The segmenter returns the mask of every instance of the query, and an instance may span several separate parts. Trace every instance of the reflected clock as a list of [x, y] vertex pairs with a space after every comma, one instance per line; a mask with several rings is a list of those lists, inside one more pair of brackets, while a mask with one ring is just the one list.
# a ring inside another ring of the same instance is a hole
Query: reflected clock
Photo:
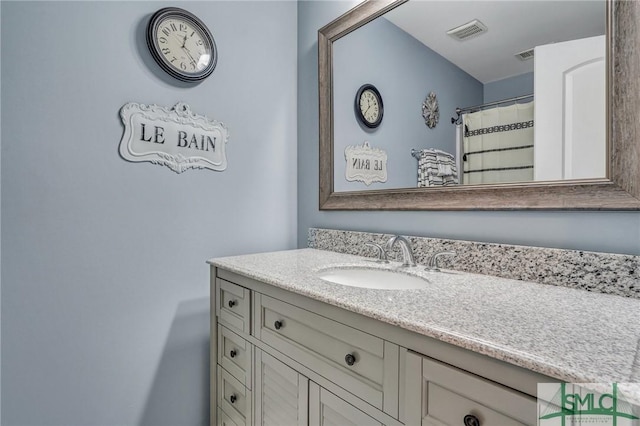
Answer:
[[358, 89], [355, 99], [355, 112], [357, 117], [361, 123], [370, 128], [377, 128], [381, 123], [383, 116], [383, 102], [380, 93], [374, 85], [370, 84], [365, 84]]

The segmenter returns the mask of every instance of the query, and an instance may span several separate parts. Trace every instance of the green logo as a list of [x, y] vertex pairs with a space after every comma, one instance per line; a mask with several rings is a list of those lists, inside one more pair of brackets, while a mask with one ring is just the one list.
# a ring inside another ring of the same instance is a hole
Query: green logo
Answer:
[[578, 424], [625, 426], [640, 426], [637, 409], [626, 400], [617, 383], [611, 384], [569, 384], [565, 383], [557, 384], [544, 383], [538, 385], [539, 426], [550, 426], [555, 425], [562, 426]]

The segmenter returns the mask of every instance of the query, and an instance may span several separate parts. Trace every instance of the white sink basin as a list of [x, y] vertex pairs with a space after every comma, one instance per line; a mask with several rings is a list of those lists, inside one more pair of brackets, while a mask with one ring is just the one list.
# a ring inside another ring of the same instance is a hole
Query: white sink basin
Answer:
[[376, 269], [361, 267], [349, 267], [345, 268], [332, 268], [320, 271], [318, 275], [320, 279], [333, 283], [349, 286], [374, 289], [419, 289], [424, 288], [430, 283], [427, 279], [409, 274], [386, 269]]

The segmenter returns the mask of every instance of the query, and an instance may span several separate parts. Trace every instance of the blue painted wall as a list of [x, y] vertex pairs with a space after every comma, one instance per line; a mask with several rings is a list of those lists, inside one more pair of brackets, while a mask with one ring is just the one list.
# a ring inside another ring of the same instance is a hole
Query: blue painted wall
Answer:
[[[204, 425], [209, 423], [209, 270], [205, 259], [218, 256], [296, 247], [296, 139], [297, 7], [295, 2], [177, 2], [203, 19], [212, 31], [219, 48], [218, 66], [211, 77], [197, 86], [186, 87], [164, 75], [150, 57], [144, 41], [145, 24], [153, 11], [170, 5], [165, 2], [1, 2], [2, 242], [2, 425]], [[166, 168], [148, 163], [130, 163], [119, 158], [118, 147], [123, 128], [119, 116], [120, 106], [131, 101], [171, 106], [180, 100], [189, 103], [194, 111], [225, 122], [232, 132], [227, 148], [229, 167], [224, 173], [194, 169], [178, 175]]]
[[352, 7], [355, 2], [303, 1], [298, 4], [298, 243], [301, 248], [307, 245], [308, 227], [319, 227], [393, 233], [552, 247], [620, 253], [640, 254], [640, 212], [555, 211], [530, 212], [524, 211], [479, 211], [457, 212], [416, 211], [402, 212], [362, 211], [343, 212], [318, 211], [318, 111], [317, 82], [317, 30]]
[[[417, 161], [410, 153], [412, 148], [439, 148], [455, 155], [455, 128], [450, 122], [456, 107], [480, 104], [483, 98], [483, 84], [387, 20], [381, 17], [334, 43], [334, 69], [339, 70], [334, 76], [334, 153], [335, 177], [334, 184], [337, 191], [369, 189], [415, 187], [417, 183]], [[388, 180], [384, 183], [374, 183], [368, 186], [361, 182], [348, 182], [345, 178], [345, 148], [350, 145], [362, 144], [367, 139], [372, 146], [386, 150], [388, 157]], [[354, 112], [355, 94], [364, 83], [371, 83], [380, 91], [384, 105], [384, 115], [381, 125], [375, 129], [370, 129], [360, 123]], [[431, 129], [426, 126], [422, 113], [422, 103], [431, 90], [437, 95], [441, 117], [437, 126]]]
[[[628, 212], [324, 212], [318, 211], [317, 29], [352, 7], [357, 2], [179, 2], [209, 23], [221, 52], [215, 74], [198, 86], [186, 87], [161, 74], [144, 46], [144, 25], [151, 14], [166, 2], [0, 2], [1, 27], [1, 86], [0, 119], [1, 241], [2, 425], [200, 425], [208, 423], [209, 270], [203, 261], [209, 257], [307, 246], [307, 230], [313, 226], [640, 254], [640, 213]], [[194, 110], [225, 122], [231, 130], [227, 172], [191, 171], [178, 175], [157, 165], [129, 163], [119, 158], [117, 148], [122, 132], [118, 109], [129, 100], [167, 105], [186, 100]]]
[[507, 78], [493, 82], [484, 84], [484, 98], [483, 103], [491, 102], [534, 93], [534, 74], [531, 72]]

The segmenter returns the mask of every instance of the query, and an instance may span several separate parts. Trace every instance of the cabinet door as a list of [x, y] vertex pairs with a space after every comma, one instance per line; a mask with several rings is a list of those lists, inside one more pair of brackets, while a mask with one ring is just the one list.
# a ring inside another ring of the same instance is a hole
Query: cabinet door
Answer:
[[260, 349], [256, 348], [255, 359], [255, 425], [274, 426], [302, 426], [308, 424], [308, 393], [309, 379], [279, 361]]
[[325, 389], [315, 383], [311, 382], [309, 386], [309, 426], [371, 426], [382, 426], [382, 423], [369, 416]]

